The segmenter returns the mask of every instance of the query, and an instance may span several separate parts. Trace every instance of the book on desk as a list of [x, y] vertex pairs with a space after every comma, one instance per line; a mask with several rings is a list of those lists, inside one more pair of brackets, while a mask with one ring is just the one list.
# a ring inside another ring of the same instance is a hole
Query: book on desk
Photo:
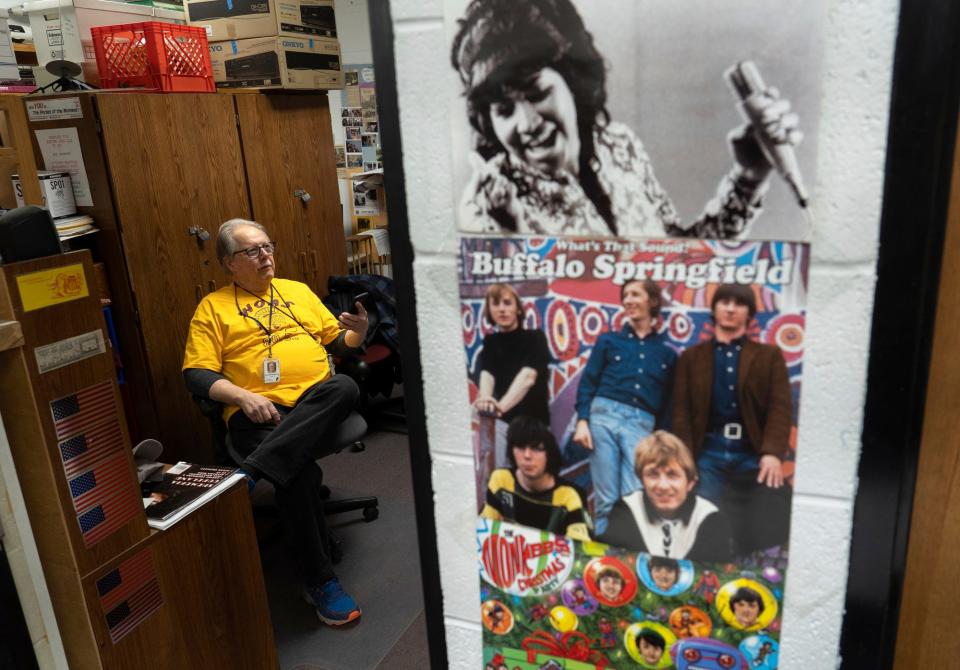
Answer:
[[196, 465], [181, 461], [169, 469], [158, 482], [146, 482], [142, 489], [143, 501], [148, 523], [154, 529], [165, 530], [195, 510], [231, 487], [234, 483], [243, 479], [243, 475], [233, 468]]

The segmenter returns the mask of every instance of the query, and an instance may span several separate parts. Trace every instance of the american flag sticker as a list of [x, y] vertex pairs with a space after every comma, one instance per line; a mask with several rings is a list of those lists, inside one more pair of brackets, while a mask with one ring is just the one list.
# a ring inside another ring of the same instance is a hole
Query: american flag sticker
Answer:
[[91, 505], [104, 500], [121, 491], [125, 488], [131, 489], [133, 481], [132, 474], [130, 470], [127, 455], [121, 452], [97, 464], [94, 468], [68, 480], [68, 484], [75, 508], [78, 512]]
[[122, 491], [113, 496], [96, 504], [78, 515], [77, 519], [83, 536], [85, 547], [90, 548], [123, 526], [133, 518], [142, 513], [142, 500], [129, 492]]
[[105, 617], [111, 640], [114, 644], [118, 642], [163, 605], [163, 598], [158, 581], [154, 578], [149, 581], [106, 613]]
[[156, 580], [156, 575], [152, 560], [152, 555], [150, 549], [144, 549], [137, 554], [126, 560], [115, 569], [97, 580], [96, 585], [99, 598], [104, 612], [110, 612], [121, 602], [152, 580]]
[[74, 433], [82, 431], [101, 420], [107, 417], [116, 415], [115, 399], [112, 380], [107, 380], [75, 393], [53, 401], [50, 404], [57, 440], [62, 439]]
[[124, 444], [123, 435], [118, 418], [114, 416], [112, 419], [84, 431], [58, 443], [58, 447], [66, 476], [71, 478], [87, 470], [99, 461], [114, 452], [122, 452]]

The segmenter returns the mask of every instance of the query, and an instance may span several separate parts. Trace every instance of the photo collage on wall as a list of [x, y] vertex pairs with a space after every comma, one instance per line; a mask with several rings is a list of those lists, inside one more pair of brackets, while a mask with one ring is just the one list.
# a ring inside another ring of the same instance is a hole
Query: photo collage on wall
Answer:
[[[769, 0], [747, 0], [720, 12], [710, 1], [626, 3], [604, 0], [444, 0], [454, 85], [450, 91], [456, 224], [461, 234], [458, 273], [476, 475], [477, 553], [484, 670], [575, 668], [775, 669], [779, 662], [796, 456], [812, 220], [807, 184], [813, 184], [820, 95], [819, 41], [825, 16], [822, 1], [786, 8]], [[776, 27], [756, 22], [774, 10], [786, 13]]]
[[[358, 65], [344, 65], [345, 87], [341, 92], [341, 121], [343, 128], [343, 145], [336, 145], [338, 176], [345, 180], [358, 173], [382, 169], [382, 158], [376, 97], [374, 70], [372, 64]], [[377, 189], [371, 188], [362, 181], [351, 182], [353, 217], [367, 217], [380, 215], [383, 205], [379, 202]]]

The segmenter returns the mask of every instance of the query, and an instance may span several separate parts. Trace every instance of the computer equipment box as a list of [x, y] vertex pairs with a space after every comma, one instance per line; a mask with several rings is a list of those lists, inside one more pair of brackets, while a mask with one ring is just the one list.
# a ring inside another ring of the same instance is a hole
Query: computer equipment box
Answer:
[[187, 0], [184, 4], [188, 24], [203, 27], [210, 42], [214, 42], [286, 35], [337, 40], [333, 0]]
[[219, 88], [268, 88], [300, 90], [339, 89], [344, 87], [344, 76], [341, 68], [339, 43], [335, 40], [330, 40], [281, 36], [275, 37], [225, 41], [209, 44], [214, 80]]

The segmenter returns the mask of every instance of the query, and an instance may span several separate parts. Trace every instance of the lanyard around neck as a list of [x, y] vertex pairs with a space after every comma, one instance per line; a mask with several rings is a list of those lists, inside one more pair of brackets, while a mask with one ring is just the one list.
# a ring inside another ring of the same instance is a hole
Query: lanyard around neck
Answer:
[[[274, 287], [272, 282], [270, 288], [269, 329], [262, 324], [259, 320], [240, 309], [237, 297], [237, 291], [238, 285], [234, 282], [235, 296], [235, 302], [237, 306], [238, 312], [242, 317], [251, 319], [262, 329], [267, 336], [268, 354], [272, 358], [272, 317], [274, 306], [274, 291], [279, 297], [281, 302], [286, 302], [279, 290]], [[307, 329], [288, 306], [286, 311], [276, 304], [277, 311], [292, 319], [310, 338], [319, 344], [317, 337]], [[238, 287], [259, 300], [262, 300], [262, 298], [242, 287]]]
[[[242, 317], [247, 318], [255, 322], [260, 329], [266, 334], [266, 341], [268, 349], [268, 357], [272, 358], [272, 319], [274, 304], [273, 293], [274, 295], [274, 288], [272, 283], [270, 287], [268, 321], [268, 325], [264, 326], [260, 320], [253, 316], [246, 313], [240, 308], [237, 293], [238, 284], [234, 283], [235, 303], [239, 313]], [[242, 287], [238, 287], [259, 300], [263, 298]]]

